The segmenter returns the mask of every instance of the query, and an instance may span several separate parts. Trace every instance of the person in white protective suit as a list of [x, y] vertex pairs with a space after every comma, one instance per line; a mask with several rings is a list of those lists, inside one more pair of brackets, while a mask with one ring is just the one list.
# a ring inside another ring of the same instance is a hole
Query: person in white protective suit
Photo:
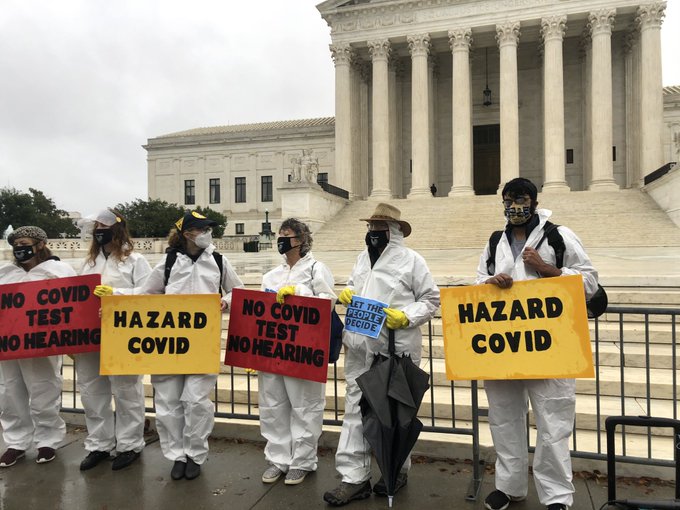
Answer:
[[[550, 510], [564, 510], [572, 504], [574, 491], [569, 444], [575, 416], [575, 379], [532, 379], [528, 380], [487, 380], [484, 384], [488, 400], [490, 429], [497, 456], [495, 467], [495, 490], [485, 498], [485, 507], [490, 510], [505, 510], [512, 502], [525, 500], [528, 489], [528, 449], [526, 433], [526, 417], [530, 400], [536, 421], [537, 441], [533, 464], [533, 474], [540, 502]], [[545, 223], [552, 214], [549, 210], [537, 209], [537, 187], [526, 178], [515, 178], [505, 185], [502, 194], [507, 226], [497, 245], [494, 259], [489, 267], [490, 247], [488, 242], [480, 258], [476, 280], [477, 284], [493, 284], [502, 289], [510, 288], [513, 282], [548, 277], [582, 274], [587, 299], [596, 292], [598, 275], [577, 236], [567, 227], [559, 226], [558, 231], [564, 241], [565, 249], [561, 270], [557, 268], [555, 251], [548, 242], [541, 242], [545, 234]]]
[[[295, 485], [301, 483], [308, 473], [317, 470], [317, 446], [322, 430], [326, 384], [282, 375], [258, 372], [258, 397], [261, 433], [266, 440], [265, 457], [270, 465], [262, 475], [263, 483], [274, 483], [286, 472], [284, 484]], [[277, 292], [277, 301], [282, 304], [287, 295], [314, 296], [329, 299], [335, 304], [336, 296], [333, 291], [334, 281], [332, 273], [323, 263], [316, 261], [310, 250], [313, 242], [310, 230], [306, 224], [294, 218], [288, 218], [281, 225], [277, 242], [278, 250], [285, 258], [284, 262], [263, 276], [262, 290]]]
[[[117, 452], [112, 464], [112, 470], [120, 470], [130, 465], [138, 458], [145, 445], [144, 436], [145, 408], [144, 389], [141, 375], [103, 376], [99, 374], [100, 352], [91, 352], [76, 355], [77, 384], [85, 412], [88, 435], [83, 444], [88, 454], [80, 464], [80, 471], [89, 470], [110, 457], [110, 452]], [[98, 296], [135, 294], [135, 287], [140, 287], [152, 270], [143, 256], [133, 251], [133, 245], [125, 219], [116, 211], [105, 209], [98, 213], [96, 217], [81, 228], [88, 230], [93, 227], [90, 250], [80, 269], [80, 275], [101, 274], [101, 284], [95, 288], [94, 294]], [[115, 417], [111, 404], [112, 396], [115, 401]]]
[[[343, 337], [345, 348], [345, 375], [346, 381], [345, 412], [335, 460], [336, 469], [342, 475], [342, 481], [338, 487], [324, 494], [324, 500], [332, 506], [342, 506], [353, 500], [369, 497], [371, 493], [370, 473], [371, 459], [370, 446], [364, 438], [360, 405], [361, 391], [356, 382], [357, 377], [369, 370], [377, 352], [388, 356], [388, 328], [395, 330], [395, 345], [397, 355], [408, 354], [416, 365], [420, 363], [422, 343], [420, 326], [432, 318], [440, 305], [440, 294], [424, 259], [416, 252], [404, 246], [404, 240], [411, 232], [411, 226], [405, 221], [401, 221], [399, 209], [388, 204], [379, 203], [371, 218], [360, 220], [368, 222], [368, 232], [366, 236], [367, 249], [358, 256], [346, 288], [339, 294], [339, 300], [344, 304], [350, 304], [353, 294], [387, 303], [385, 326], [377, 340], [345, 330]], [[397, 479], [397, 491], [406, 484], [411, 460], [407, 459]], [[388, 495], [382, 477], [372, 490], [379, 495]]]
[[[217, 380], [217, 374], [192, 374], [188, 375], [152, 375], [151, 380], [155, 391], [156, 423], [164, 456], [174, 462], [171, 472], [172, 480], [197, 478], [208, 455], [208, 437], [212, 430], [214, 422], [214, 405], [210, 397]], [[221, 256], [223, 270], [220, 280], [220, 270], [213, 253], [216, 249], [212, 243], [212, 228], [216, 223], [197, 212], [193, 211], [185, 214], [176, 224], [169, 237], [169, 252], [154, 268], [140, 290], [140, 294], [205, 294], [220, 293], [220, 289], [227, 291], [221, 302], [222, 312], [227, 310], [233, 288], [244, 286], [226, 257]], [[165, 282], [166, 261], [173, 250], [176, 254], [176, 259]]]
[[[57, 449], [65, 436], [66, 426], [59, 414], [63, 379], [61, 374], [62, 356], [50, 356], [0, 361], [0, 423], [6, 450], [0, 458], [0, 467], [9, 467], [25, 456], [25, 452], [34, 444], [38, 450], [36, 462], [40, 464], [54, 460]], [[14, 261], [0, 268], [0, 285], [76, 276], [74, 269], [51, 254], [47, 244], [47, 235], [41, 228], [34, 226], [22, 226], [13, 231], [7, 239], [13, 250]]]

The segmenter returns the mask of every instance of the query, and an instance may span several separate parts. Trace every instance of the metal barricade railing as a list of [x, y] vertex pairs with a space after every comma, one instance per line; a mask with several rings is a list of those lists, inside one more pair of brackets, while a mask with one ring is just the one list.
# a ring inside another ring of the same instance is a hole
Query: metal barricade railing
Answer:
[[[602, 372], [601, 348], [604, 341], [617, 345], [619, 352], [618, 368], [619, 372], [618, 395], [613, 395], [619, 400], [620, 408], [616, 414], [627, 415], [626, 399], [632, 395], [627, 394], [627, 351], [626, 332], [630, 330], [631, 324], [644, 324], [644, 347], [643, 366], [635, 369], [644, 369], [644, 405], [641, 410], [650, 415], [656, 414], [652, 404], [659, 398], [670, 405], [672, 409], [667, 418], [678, 418], [678, 403], [677, 324], [680, 309], [664, 308], [610, 306], [607, 310], [607, 321], [595, 319], [592, 325], [594, 333], [592, 341], [596, 377], [593, 382], [595, 397], [595, 447], [589, 449], [580, 447], [580, 435], [586, 428], [581, 428], [577, 417], [572, 437], [572, 457], [606, 461], [606, 452], [603, 448], [605, 433], [604, 421], [607, 416], [615, 413], [604, 413], [602, 407]], [[480, 457], [480, 418], [488, 416], [488, 409], [479, 406], [478, 381], [469, 381], [470, 397], [469, 420], [464, 420], [457, 415], [456, 404], [456, 388], [467, 388], [467, 383], [449, 382], [450, 398], [445, 402], [437, 401], [433, 386], [421, 408], [421, 418], [424, 423], [423, 431], [455, 435], [470, 436], [472, 441], [473, 480], [467, 498], [474, 500], [480, 486], [483, 467]], [[215, 388], [215, 416], [221, 418], [255, 420], [259, 419], [252, 393], [252, 375], [242, 373], [231, 367], [224, 375], [222, 381], [229, 380], [229, 388], [220, 387], [219, 381]], [[654, 396], [652, 378], [652, 362], [650, 333], [652, 324], [660, 324], [649, 319], [651, 315], [665, 318], [663, 333], [668, 335], [661, 344], [666, 345], [669, 358], [662, 363], [665, 367], [662, 376], [670, 378], [670, 395]], [[626, 449], [625, 426], [621, 433], [618, 460], [627, 462], [660, 466], [672, 466], [672, 460], [654, 458], [652, 444], [654, 437], [650, 429], [647, 433], [647, 456], [629, 455]], [[341, 425], [340, 401], [344, 391], [344, 384], [337, 365], [332, 366], [333, 375], [327, 382], [333, 389], [332, 404], [333, 416], [324, 420], [324, 425]], [[430, 380], [434, 386], [436, 374], [432, 361], [434, 349], [434, 327], [430, 321], [426, 339], [428, 351], [422, 362], [429, 366]], [[77, 403], [77, 387], [74, 367], [72, 384], [68, 400], [71, 406], [64, 406], [61, 410], [69, 412], [82, 412]], [[236, 380], [246, 377], [246, 394], [244, 399], [238, 395]], [[437, 411], [450, 405], [450, 420], [442, 418], [443, 412]], [[608, 324], [609, 339], [602, 339], [603, 324]], [[619, 330], [617, 337], [612, 339], [611, 332], [615, 329]], [[633, 322], [639, 316], [643, 318], [642, 322]], [[616, 321], [611, 320], [612, 316], [618, 317]], [[531, 452], [535, 448], [530, 444]]]

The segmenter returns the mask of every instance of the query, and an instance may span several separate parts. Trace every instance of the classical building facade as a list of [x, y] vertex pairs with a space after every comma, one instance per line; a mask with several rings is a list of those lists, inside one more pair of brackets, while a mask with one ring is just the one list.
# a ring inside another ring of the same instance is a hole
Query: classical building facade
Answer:
[[663, 109], [660, 38], [665, 2], [643, 2], [627, 0], [388, 0], [329, 0], [316, 6], [331, 28], [331, 50], [335, 65], [336, 119], [335, 183], [356, 198], [401, 198], [430, 195], [430, 185], [435, 182], [440, 194], [459, 195], [496, 193], [500, 184], [519, 175], [535, 180], [545, 190], [613, 189], [640, 186], [643, 176], [667, 163], [662, 137]]
[[[160, 199], [187, 207], [206, 206], [227, 215], [229, 223], [224, 235], [254, 235], [264, 230], [263, 225], [271, 213], [272, 219], [280, 219], [281, 199], [277, 190], [285, 182], [313, 177], [321, 182], [327, 181], [334, 164], [334, 118], [323, 118], [192, 129], [151, 138], [144, 147], [147, 151], [148, 171], [148, 193], [150, 198]], [[272, 221], [272, 228], [276, 228], [277, 221]]]

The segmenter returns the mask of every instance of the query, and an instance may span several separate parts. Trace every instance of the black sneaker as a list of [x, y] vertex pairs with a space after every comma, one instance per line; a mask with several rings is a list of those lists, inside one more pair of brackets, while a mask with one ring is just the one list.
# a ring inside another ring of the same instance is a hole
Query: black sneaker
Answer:
[[36, 463], [40, 464], [47, 463], [53, 461], [56, 457], [56, 452], [54, 448], [48, 447], [39, 447], [38, 450], [38, 454], [36, 459]]
[[185, 472], [185, 478], [188, 480], [192, 480], [196, 478], [200, 475], [201, 471], [201, 466], [195, 462], [191, 458], [187, 457], [187, 460]]
[[568, 507], [564, 504], [559, 503], [555, 503], [547, 506], [547, 510], [568, 510]]
[[108, 459], [110, 456], [109, 452], [101, 451], [91, 451], [80, 464], [80, 470], [84, 471], [92, 469], [104, 460]]
[[506, 510], [509, 506], [510, 502], [515, 502], [522, 501], [527, 497], [523, 496], [519, 497], [511, 496], [507, 495], [501, 491], [495, 490], [488, 495], [484, 502], [485, 508], [489, 510]]
[[178, 460], [174, 462], [173, 467], [171, 471], [171, 478], [174, 480], [179, 480], [184, 478], [187, 465], [187, 463], [183, 461]]
[[12, 448], [8, 448], [3, 454], [0, 458], [0, 467], [9, 467], [15, 465], [17, 461], [25, 456], [25, 451]]
[[140, 457], [140, 452], [131, 451], [127, 451], [118, 454], [115, 458], [112, 463], [112, 470], [120, 470], [130, 465]]
[[323, 497], [324, 501], [333, 506], [343, 506], [354, 500], [358, 500], [368, 498], [371, 494], [371, 487], [370, 480], [366, 480], [365, 482], [357, 484], [352, 484], [344, 482], [341, 482], [339, 486], [332, 490], [325, 493]]
[[[379, 481], [374, 485], [373, 489], [373, 493], [380, 496], [387, 496], [387, 490], [385, 482], [382, 476]], [[397, 477], [395, 487], [394, 493], [396, 494], [400, 489], [406, 485], [408, 480], [408, 476], [406, 472], [400, 472]]]

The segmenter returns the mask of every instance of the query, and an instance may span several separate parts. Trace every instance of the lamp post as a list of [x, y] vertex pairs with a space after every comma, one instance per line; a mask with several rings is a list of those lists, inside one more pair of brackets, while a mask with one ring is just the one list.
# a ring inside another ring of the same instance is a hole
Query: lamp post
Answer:
[[267, 208], [265, 211], [265, 224], [264, 233], [269, 239], [272, 233], [271, 230], [270, 224], [268, 218], [269, 213]]

